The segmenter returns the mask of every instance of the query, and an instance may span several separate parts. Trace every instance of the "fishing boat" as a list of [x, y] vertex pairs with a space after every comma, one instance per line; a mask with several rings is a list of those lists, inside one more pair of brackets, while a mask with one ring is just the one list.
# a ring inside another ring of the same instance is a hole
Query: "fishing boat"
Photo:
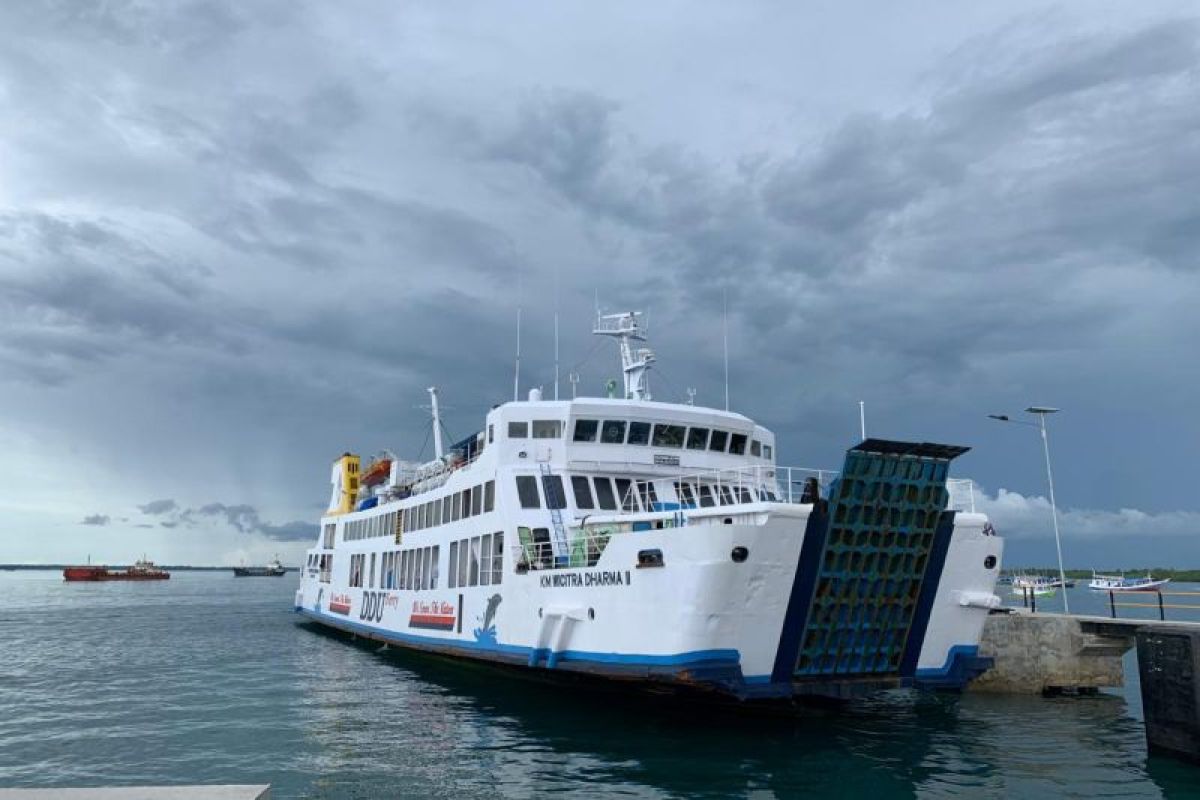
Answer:
[[266, 566], [248, 566], [242, 565], [233, 568], [233, 572], [236, 577], [278, 577], [286, 574], [286, 569], [277, 558], [273, 558]]
[[105, 566], [88, 565], [66, 567], [63, 572], [64, 580], [73, 582], [82, 581], [128, 581], [165, 580], [170, 578], [169, 572], [155, 566], [153, 562], [144, 558], [135, 562], [135, 564], [123, 570], [112, 570]]
[[1144, 592], [1155, 591], [1170, 582], [1170, 579], [1156, 579], [1149, 573], [1143, 577], [1129, 577], [1122, 575], [1102, 575], [1093, 571], [1093, 576], [1088, 585], [1089, 589], [1100, 591], [1121, 592]]
[[972, 484], [949, 478], [949, 466], [967, 447], [870, 438], [848, 447], [841, 472], [780, 466], [774, 432], [738, 412], [652, 399], [649, 381], [655, 359], [639, 312], [599, 316], [593, 332], [617, 344], [623, 386], [610, 380], [606, 397], [544, 398], [539, 387], [518, 400], [519, 369], [511, 401], [493, 406], [474, 434], [444, 449], [436, 386], [429, 389], [434, 459], [422, 462], [390, 458], [387, 480], [366, 484], [358, 456], [347, 452], [332, 463], [330, 503], [301, 573], [293, 608], [304, 620], [398, 647], [484, 662], [553, 680], [597, 682], [628, 691], [681, 694], [727, 703], [795, 703], [811, 697], [844, 698], [892, 686], [960, 688], [990, 664], [977, 651], [984, 620], [1001, 601], [993, 592], [1004, 544], [983, 514], [974, 511]]
[[1011, 581], [1011, 591], [1014, 596], [1034, 596], [1039, 597], [1054, 596], [1062, 584], [1061, 580], [1039, 575], [1019, 575], [1013, 577]]

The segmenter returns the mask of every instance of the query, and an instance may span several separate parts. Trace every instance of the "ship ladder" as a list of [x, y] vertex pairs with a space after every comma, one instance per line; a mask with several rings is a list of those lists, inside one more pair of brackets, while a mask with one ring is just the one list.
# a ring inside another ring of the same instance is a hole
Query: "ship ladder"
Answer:
[[546, 502], [550, 512], [555, 539], [555, 548], [554, 560], [555, 566], [566, 566], [569, 556], [566, 534], [561, 510], [565, 505], [565, 498], [560, 484], [556, 484], [548, 479], [553, 475], [549, 463], [543, 461], [539, 463], [542, 479], [543, 489], [546, 496]]

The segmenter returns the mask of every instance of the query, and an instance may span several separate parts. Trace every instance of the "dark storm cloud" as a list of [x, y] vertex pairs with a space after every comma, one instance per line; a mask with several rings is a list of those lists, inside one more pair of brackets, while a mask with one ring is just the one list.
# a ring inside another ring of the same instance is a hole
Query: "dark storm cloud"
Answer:
[[137, 507], [142, 513], [150, 515], [161, 515], [175, 510], [178, 506], [174, 499], [167, 499], [155, 500]]
[[107, 515], [99, 514], [87, 515], [81, 520], [80, 524], [90, 526], [105, 526], [109, 524], [112, 519]]
[[[834, 463], [855, 431], [843, 411], [866, 396], [892, 431], [981, 443], [970, 466], [991, 486], [1019, 485], [988, 497], [1015, 534], [1041, 528], [1041, 504], [1021, 446], [979, 433], [980, 415], [1051, 395], [1076, 414], [1076, 469], [1065, 469], [1064, 493], [1081, 504], [1069, 522], [1094, 535], [1139, 526], [1175, 537], [1192, 512], [1115, 512], [1119, 505], [1171, 510], [1189, 496], [1177, 469], [1143, 480], [1141, 467], [1191, 430], [1178, 407], [1200, 387], [1194, 356], [1200, 177], [1198, 33], [1194, 18], [1115, 23], [1103, 28], [1005, 18], [929, 46], [949, 56], [903, 68], [926, 71], [919, 96], [858, 95], [856, 76], [804, 61], [797, 47], [768, 51], [766, 28], [717, 37], [738, 46], [716, 53], [682, 38], [675, 22], [620, 40], [625, 56], [589, 78], [564, 28], [566, 61], [485, 10], [418, 35], [421, 7], [361, 15], [304, 3], [56, 3], [0, 8], [0, 112], [8, 122], [0, 153], [0, 399], [4, 417], [60, 436], [59, 453], [79, 442], [100, 469], [135, 463], [140, 496], [172, 497], [139, 506], [166, 529], [213, 525], [290, 542], [316, 537], [316, 525], [265, 521], [315, 515], [331, 457], [347, 449], [428, 452], [424, 387], [439, 384], [455, 436], [474, 430], [484, 409], [511, 394], [514, 309], [523, 303], [527, 348], [521, 389], [551, 383], [550, 314], [562, 304], [564, 372], [583, 371], [583, 391], [597, 392], [614, 371], [612, 350], [585, 341], [594, 290], [603, 305], [649, 309], [659, 361], [652, 383], [659, 399], [681, 400], [690, 385], [708, 405], [721, 395], [721, 305], [729, 299], [734, 406], [776, 429], [788, 460]], [[805, 13], [773, 9], [773, 29], [805, 28]], [[872, 53], [855, 67], [877, 74], [887, 54]], [[252, 504], [197, 503], [212, 496], [250, 498]], [[760, 45], [770, 70], [748, 73]], [[1142, 431], [1119, 423], [1134, 407]], [[601, 37], [593, 17], [577, 26]]]

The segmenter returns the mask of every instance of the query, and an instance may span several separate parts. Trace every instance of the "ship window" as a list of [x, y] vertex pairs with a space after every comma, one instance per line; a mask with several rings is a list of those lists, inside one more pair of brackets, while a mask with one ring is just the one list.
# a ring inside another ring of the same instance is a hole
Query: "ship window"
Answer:
[[580, 419], [575, 421], [573, 437], [573, 441], [578, 442], [592, 442], [596, 441], [599, 422], [596, 420], [584, 419]]
[[770, 460], [772, 457], [772, 446], [764, 443], [763, 448], [763, 458]]
[[686, 445], [687, 449], [696, 450], [705, 450], [707, 446], [709, 433], [709, 429], [705, 428], [693, 427], [688, 430]]
[[417, 529], [420, 530], [427, 527], [426, 514], [426, 508], [424, 504], [422, 504], [416, 507], [417, 525]]
[[414, 551], [415, 572], [414, 575], [414, 588], [417, 590], [422, 590], [426, 588], [426, 570], [427, 564], [424, 558], [423, 548], [419, 548]]
[[528, 437], [528, 423], [523, 421], [519, 422], [511, 421], [508, 424], [508, 438], [524, 439]]
[[448, 588], [457, 588], [457, 582], [458, 541], [451, 541], [449, 548], [448, 583]]
[[612, 484], [610, 479], [606, 477], [598, 477], [594, 479], [597, 504], [601, 510], [615, 510], [617, 506]]
[[711, 489], [708, 485], [700, 484], [698, 488], [699, 490], [699, 503], [700, 507], [711, 507], [715, 504]]
[[683, 426], [656, 424], [654, 430], [654, 434], [653, 443], [655, 447], [668, 447], [677, 448], [682, 447], [684, 439], [685, 429]]
[[416, 554], [414, 550], [407, 551], [408, 559], [408, 563], [406, 571], [407, 583], [408, 590], [414, 590], [418, 588], [415, 582], [417, 569], [416, 568], [417, 559], [415, 557]]
[[429, 501], [424, 506], [424, 527], [434, 527], [434, 501]]
[[562, 422], [559, 420], [534, 420], [532, 424], [532, 438], [537, 439], [554, 439], [561, 438], [562, 434]]
[[749, 490], [745, 487], [741, 487], [738, 491], [740, 502], [745, 503], [750, 503], [754, 501]]
[[727, 505], [734, 504], [735, 501], [729, 487], [722, 484], [719, 488], [720, 496], [722, 504]]
[[484, 486], [484, 500], [483, 511], [486, 513], [494, 510], [495, 490], [495, 480], [488, 480]]
[[652, 482], [644, 481], [637, 484], [643, 508], [648, 511], [653, 510], [657, 499], [656, 491]]
[[761, 457], [761, 443], [757, 440], [751, 440], [751, 455], [755, 457]]
[[631, 489], [633, 483], [628, 479], [616, 478], [615, 483], [618, 497], [620, 498], [622, 509], [626, 511], [638, 511], [637, 500], [635, 495]]
[[607, 420], [603, 422], [601, 434], [601, 442], [609, 444], [623, 444], [625, 439], [625, 431], [626, 425], [625, 421], [615, 420]]
[[430, 552], [430, 589], [438, 589], [439, 567], [440, 545], [434, 545], [429, 548]]
[[741, 455], [745, 455], [746, 444], [748, 436], [744, 434], [734, 433], [730, 435], [729, 454]]
[[482, 485], [476, 485], [472, 491], [471, 512], [472, 517], [480, 514], [482, 510], [483, 493], [482, 492]]
[[486, 534], [481, 537], [479, 585], [489, 585], [490, 583], [492, 568], [492, 543], [490, 534]]
[[540, 508], [540, 505], [537, 486], [537, 482], [534, 476], [523, 475], [516, 477], [516, 483], [519, 501], [522, 508], [531, 509], [535, 509]]
[[469, 518], [472, 514], [472, 497], [473, 491], [471, 487], [464, 489], [462, 495], [462, 518]]
[[452, 495], [452, 521], [457, 521], [461, 519], [462, 499], [462, 492], [457, 492]]
[[590, 489], [590, 485], [587, 477], [583, 476], [572, 476], [571, 480], [575, 501], [575, 506], [579, 509], [593, 509], [594, 505]]
[[629, 425], [629, 431], [627, 444], [634, 445], [644, 445], [649, 444], [650, 424], [642, 422], [631, 422]]
[[477, 536], [470, 539], [469, 564], [469, 585], [474, 586], [478, 585], [479, 579], [480, 555], [480, 537]]
[[695, 501], [691, 486], [686, 483], [677, 482], [674, 484], [680, 504], [688, 506], [695, 506]]
[[488, 427], [488, 431], [487, 440], [489, 444], [494, 442], [494, 425], [489, 423]]
[[712, 432], [709, 444], [709, 451], [723, 452], [726, 448], [729, 433], [726, 431], [714, 429]]
[[433, 525], [438, 526], [442, 524], [442, 517], [443, 503], [439, 500], [432, 501], [433, 515]]
[[550, 509], [561, 509], [566, 507], [566, 501], [565, 494], [561, 477], [557, 475], [542, 475], [543, 486], [543, 490], [545, 497], [546, 507]]
[[448, 523], [452, 521], [452, 495], [446, 495], [442, 501], [442, 517], [443, 523]]
[[503, 558], [503, 533], [499, 531], [493, 534], [492, 584], [497, 585], [502, 582]]
[[468, 546], [468, 539], [463, 539], [459, 541], [458, 584], [459, 587], [468, 586], [469, 559]]
[[334, 542], [334, 538], [336, 527], [336, 523], [332, 523], [324, 525], [323, 547], [326, 549], [332, 549]]

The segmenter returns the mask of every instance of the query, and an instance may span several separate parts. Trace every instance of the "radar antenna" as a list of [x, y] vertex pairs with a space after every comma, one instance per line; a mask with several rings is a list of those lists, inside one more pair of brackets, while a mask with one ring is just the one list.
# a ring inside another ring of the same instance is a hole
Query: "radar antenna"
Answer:
[[598, 315], [594, 334], [618, 339], [621, 355], [624, 379], [625, 399], [652, 400], [648, 384], [648, 372], [656, 359], [652, 350], [643, 347], [634, 349], [632, 342], [646, 342], [645, 328], [642, 322], [643, 312], [627, 312], [619, 314]]

